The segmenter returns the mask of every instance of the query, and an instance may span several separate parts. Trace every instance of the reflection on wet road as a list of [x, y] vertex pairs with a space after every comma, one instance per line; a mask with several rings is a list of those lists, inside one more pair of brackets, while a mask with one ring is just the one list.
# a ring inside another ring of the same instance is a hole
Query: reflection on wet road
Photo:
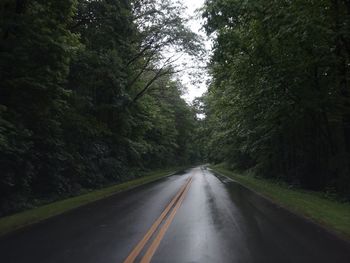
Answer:
[[[137, 262], [151, 254], [145, 262], [221, 262], [350, 262], [350, 244], [338, 239], [317, 226], [271, 203], [233, 181], [213, 173], [204, 167], [197, 167], [164, 179], [80, 208], [0, 239], [0, 262], [88, 262], [109, 263], [124, 262], [141, 241], [142, 246], [132, 258]], [[150, 231], [157, 221], [154, 231]], [[152, 243], [156, 243], [152, 252]], [[142, 242], [146, 235], [148, 240]]]

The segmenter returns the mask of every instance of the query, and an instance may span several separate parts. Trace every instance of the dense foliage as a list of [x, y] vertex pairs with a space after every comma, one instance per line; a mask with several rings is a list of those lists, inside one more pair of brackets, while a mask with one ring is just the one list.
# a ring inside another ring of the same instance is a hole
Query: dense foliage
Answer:
[[0, 5], [0, 169], [0, 216], [45, 200], [50, 201], [61, 197], [78, 193], [84, 188], [96, 188], [111, 183], [124, 181], [139, 175], [144, 170], [184, 164], [197, 161], [195, 146], [193, 142], [196, 114], [181, 98], [181, 86], [171, 75], [177, 70], [172, 67], [172, 58], [164, 57], [164, 50], [171, 49], [192, 55], [200, 49], [196, 36], [186, 28], [181, 7], [172, 1], [140, 0], [102, 0], [98, 1], [82, 0], [3, 0]]
[[248, 1], [242, 0], [206, 0], [203, 16], [206, 20], [206, 30], [215, 37], [214, 49], [210, 65], [210, 72], [213, 78], [208, 92], [202, 99], [206, 116], [203, 133], [209, 138], [206, 145], [209, 160], [215, 162], [227, 161], [236, 168], [245, 170], [249, 169], [259, 176], [282, 179], [299, 186], [317, 190], [337, 191], [345, 197], [350, 198], [350, 95], [349, 91], [350, 69], [350, 0], [320, 0], [298, 1], [281, 0], [277, 1], [265, 0]]

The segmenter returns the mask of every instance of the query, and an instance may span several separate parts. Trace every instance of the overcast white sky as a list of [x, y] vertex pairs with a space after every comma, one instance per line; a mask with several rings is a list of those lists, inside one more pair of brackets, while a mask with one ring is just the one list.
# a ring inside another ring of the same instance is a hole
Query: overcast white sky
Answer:
[[[201, 72], [201, 77], [200, 77], [203, 82], [200, 84], [193, 84], [192, 82], [197, 80], [190, 76], [189, 72], [186, 71], [181, 73], [179, 77], [184, 85], [187, 89], [187, 93], [183, 96], [189, 104], [194, 98], [201, 96], [207, 89], [205, 82], [208, 77], [205, 71]], [[195, 11], [203, 6], [205, 0], [181, 0], [186, 7], [187, 5], [187, 11], [189, 16], [193, 17], [189, 24], [190, 28], [195, 32], [201, 35], [206, 38], [206, 36], [202, 29], [202, 23], [203, 23], [202, 19], [196, 17], [196, 13]], [[206, 48], [209, 52], [211, 45], [208, 39], [205, 43]], [[198, 63], [194, 62], [194, 65], [198, 65]]]

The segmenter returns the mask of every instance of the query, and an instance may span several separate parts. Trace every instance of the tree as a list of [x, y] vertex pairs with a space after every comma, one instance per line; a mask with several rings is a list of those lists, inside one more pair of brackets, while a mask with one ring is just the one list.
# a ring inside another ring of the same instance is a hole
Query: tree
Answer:
[[187, 28], [179, 5], [168, 1], [149, 0], [145, 1], [113, 0], [90, 1], [86, 0], [49, 0], [19, 1], [6, 0], [1, 2], [0, 37], [0, 169], [2, 173], [0, 180], [0, 216], [38, 204], [77, 194], [83, 189], [92, 189], [132, 179], [150, 169], [187, 164], [195, 158], [191, 137], [195, 124], [194, 110], [181, 98], [181, 86], [173, 75], [177, 70], [174, 64], [176, 58], [165, 54], [169, 49], [193, 54], [200, 49], [197, 37]]
[[216, 34], [215, 46], [210, 67], [213, 77], [213, 81], [206, 96], [209, 130], [212, 136], [210, 142], [222, 143], [223, 147], [216, 156], [220, 156], [218, 161], [225, 160], [240, 168], [246, 169], [253, 168], [258, 175], [285, 179], [289, 182], [313, 189], [335, 188], [344, 196], [349, 196], [350, 186], [348, 172], [349, 167], [348, 124], [348, 97], [344, 89], [348, 73], [344, 66], [348, 56], [345, 50], [348, 28], [347, 21], [349, 17], [347, 1], [264, 1], [207, 1], [203, 15], [207, 20], [207, 32]]
[[74, 1], [41, 1], [4, 1], [1, 5], [1, 15], [0, 68], [1, 96], [0, 94], [1, 118], [1, 164], [3, 176], [1, 178], [1, 200], [5, 201], [0, 204], [10, 210], [15, 201], [22, 205], [22, 196], [35, 189], [39, 195], [61, 187], [61, 180], [54, 176], [70, 156], [64, 149], [60, 137], [62, 131], [60, 125], [60, 117], [65, 106], [64, 98], [68, 95], [62, 85], [68, 73], [71, 52], [75, 45], [77, 40], [76, 36], [67, 29], [74, 11], [75, 5]]

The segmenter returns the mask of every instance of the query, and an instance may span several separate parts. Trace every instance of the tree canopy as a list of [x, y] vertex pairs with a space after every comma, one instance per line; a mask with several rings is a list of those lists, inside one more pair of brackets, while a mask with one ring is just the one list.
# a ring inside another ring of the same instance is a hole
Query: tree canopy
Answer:
[[150, 169], [181, 165], [197, 161], [192, 138], [196, 119], [195, 111], [182, 99], [182, 85], [172, 76], [177, 69], [171, 64], [175, 57], [167, 57], [166, 51], [170, 49], [194, 55], [201, 50], [200, 39], [188, 28], [180, 5], [171, 1], [145, 0], [103, 0], [99, 1], [79, 0], [5, 0], [0, 3], [0, 168], [0, 215], [4, 215], [36, 204], [79, 193], [83, 189], [90, 189], [131, 179]]
[[207, 93], [190, 105], [183, 100], [184, 88], [176, 76], [180, 71], [177, 62], [181, 54], [199, 59], [204, 58], [201, 38], [189, 29], [181, 2], [173, 0], [2, 0], [0, 7], [0, 216], [38, 204], [77, 194], [87, 189], [92, 189], [132, 179], [148, 170], [204, 162], [226, 162], [236, 169], [252, 172], [256, 175], [286, 181], [291, 184], [308, 189], [335, 192], [345, 198], [350, 199], [350, 0], [271, 1], [265, 0], [206, 0], [202, 13], [207, 34], [213, 38], [213, 48], [208, 68], [211, 78]]
[[293, 184], [310, 189], [319, 190], [336, 191], [346, 197], [350, 197], [350, 154], [349, 68], [350, 44], [350, 2], [346, 0], [296, 1], [279, 1], [207, 0], [204, 9], [203, 16], [206, 20], [206, 31], [215, 38], [213, 52], [209, 68], [213, 79], [208, 92], [202, 99], [206, 116], [205, 125], [205, 133], [207, 137], [207, 158], [214, 162], [226, 161], [237, 169], [250, 170], [260, 176], [283, 179]]

